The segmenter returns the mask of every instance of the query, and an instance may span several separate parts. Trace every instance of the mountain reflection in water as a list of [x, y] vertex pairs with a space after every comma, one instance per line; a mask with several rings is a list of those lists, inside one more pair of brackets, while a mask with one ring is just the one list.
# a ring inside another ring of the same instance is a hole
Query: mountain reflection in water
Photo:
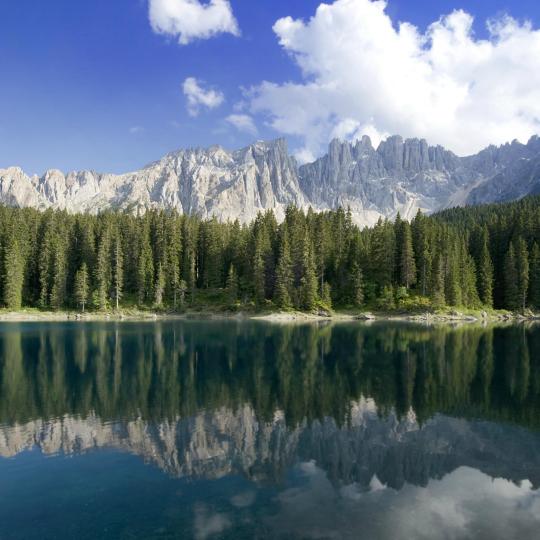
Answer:
[[[466, 537], [475, 526], [479, 538], [525, 536], [540, 524], [540, 326], [462, 327], [423, 327], [396, 323], [316, 325], [277, 325], [260, 322], [172, 321], [147, 323], [37, 323], [0, 325], [0, 457], [15, 459], [37, 448], [45, 455], [88, 456], [98, 449], [135, 455], [166, 473], [167, 477], [195, 482], [224, 480], [238, 476], [251, 483], [243, 491], [230, 495], [230, 506], [238, 511], [260, 506], [261, 490], [273, 490], [272, 501], [265, 504], [259, 537], [318, 537], [357, 538], [360, 527], [368, 538], [389, 538], [400, 529], [410, 537], [430, 537], [441, 526], [450, 538]], [[191, 515], [193, 535], [199, 538], [239, 533], [233, 514], [215, 512], [204, 498], [194, 504]]]

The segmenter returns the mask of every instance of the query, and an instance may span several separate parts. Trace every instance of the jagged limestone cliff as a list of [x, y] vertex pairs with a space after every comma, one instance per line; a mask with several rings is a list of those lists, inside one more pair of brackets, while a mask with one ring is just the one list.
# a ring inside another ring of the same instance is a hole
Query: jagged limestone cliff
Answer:
[[174, 152], [138, 171], [119, 175], [82, 171], [65, 174], [57, 170], [49, 170], [42, 176], [28, 176], [19, 168], [0, 169], [0, 202], [14, 206], [65, 209], [71, 212], [97, 212], [111, 207], [135, 212], [155, 208], [171, 209], [204, 217], [216, 216], [219, 220], [236, 219], [246, 222], [252, 220], [259, 211], [274, 210], [280, 219], [286, 207], [293, 204], [306, 209], [325, 210], [339, 206], [350, 207], [355, 221], [361, 224], [372, 224], [380, 217], [394, 217], [399, 211], [404, 218], [411, 218], [419, 209], [430, 212], [452, 206], [509, 200], [540, 192], [540, 139], [534, 136], [527, 145], [515, 142], [498, 147], [489, 147], [474, 156], [460, 157], [439, 146], [429, 146], [426, 141], [391, 136], [375, 149], [367, 136], [353, 143], [333, 140], [326, 155], [312, 163], [299, 166], [289, 154], [284, 138], [268, 142], [260, 141], [238, 151], [230, 152], [218, 146]]

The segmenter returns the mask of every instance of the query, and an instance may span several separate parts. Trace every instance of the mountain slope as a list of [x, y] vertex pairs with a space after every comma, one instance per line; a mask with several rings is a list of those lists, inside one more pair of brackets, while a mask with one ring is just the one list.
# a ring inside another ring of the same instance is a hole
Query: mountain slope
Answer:
[[70, 172], [66, 175], [57, 170], [49, 170], [42, 177], [28, 176], [19, 168], [0, 169], [0, 202], [11, 206], [66, 209], [71, 212], [97, 212], [109, 208], [139, 211], [155, 208], [171, 209], [204, 217], [216, 216], [219, 220], [236, 219], [249, 222], [261, 211], [273, 209], [280, 219], [289, 204], [323, 210], [339, 206], [350, 207], [355, 221], [361, 224], [372, 224], [380, 217], [394, 217], [398, 211], [408, 219], [420, 209], [430, 212], [453, 206], [509, 200], [540, 192], [540, 138], [533, 136], [526, 146], [516, 141], [497, 148], [492, 145], [474, 156], [460, 157], [439, 146], [429, 146], [425, 140], [391, 136], [375, 149], [368, 136], [354, 143], [333, 140], [326, 155], [312, 163], [299, 166], [289, 155], [285, 139], [266, 142], [260, 141], [238, 151], [230, 152], [218, 146], [202, 149], [189, 149], [171, 153], [138, 171], [119, 175], [97, 173], [93, 171]]

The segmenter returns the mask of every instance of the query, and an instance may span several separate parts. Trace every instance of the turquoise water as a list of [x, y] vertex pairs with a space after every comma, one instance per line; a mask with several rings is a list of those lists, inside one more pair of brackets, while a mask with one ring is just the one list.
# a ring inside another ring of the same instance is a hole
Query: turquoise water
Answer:
[[123, 539], [308, 538], [329, 539], [536, 538], [540, 529], [540, 326], [430, 328], [396, 323], [316, 325], [280, 325], [261, 322], [213, 321], [172, 321], [144, 323], [0, 323], [0, 539]]

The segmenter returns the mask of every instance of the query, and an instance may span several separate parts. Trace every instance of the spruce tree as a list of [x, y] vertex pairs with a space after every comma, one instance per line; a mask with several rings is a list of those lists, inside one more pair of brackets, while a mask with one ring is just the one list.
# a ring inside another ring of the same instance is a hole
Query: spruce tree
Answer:
[[536, 241], [533, 245], [530, 256], [530, 273], [529, 296], [529, 305], [538, 311], [540, 308], [540, 249]]
[[276, 304], [283, 309], [291, 308], [291, 292], [293, 284], [293, 277], [291, 259], [286, 225], [284, 224], [282, 228], [278, 262], [276, 270], [276, 279], [274, 299]]
[[123, 293], [124, 276], [123, 257], [123, 253], [120, 236], [118, 234], [115, 240], [114, 251], [113, 284], [114, 286], [114, 295], [116, 310], [118, 310], [120, 305], [120, 301], [122, 297]]
[[238, 281], [237, 274], [235, 268], [233, 264], [231, 264], [228, 272], [226, 284], [226, 288], [228, 300], [229, 304], [233, 305], [237, 302], [238, 298]]
[[89, 289], [89, 280], [88, 269], [86, 263], [83, 263], [77, 272], [75, 276], [74, 288], [74, 292], [76, 303], [80, 306], [83, 313], [85, 312], [85, 307], [88, 301]]
[[463, 255], [459, 244], [459, 240], [453, 236], [446, 235], [444, 242], [446, 246], [445, 251], [444, 262], [445, 272], [444, 276], [445, 286], [445, 294], [446, 304], [454, 306], [458, 306], [463, 303], [462, 288], [462, 282], [467, 261]]
[[155, 295], [154, 298], [154, 303], [156, 307], [163, 307], [163, 297], [165, 289], [165, 275], [162, 264], [158, 262], [158, 266], [156, 274], [156, 280], [154, 290]]
[[255, 242], [255, 250], [253, 258], [253, 292], [256, 303], [260, 305], [264, 302], [266, 298], [265, 285], [266, 281], [265, 276], [265, 267], [262, 240], [258, 237]]
[[518, 297], [518, 307], [523, 311], [526, 309], [529, 286], [529, 257], [527, 244], [523, 238], [519, 237], [516, 243], [515, 253], [516, 258]]
[[518, 283], [518, 272], [515, 251], [513, 242], [510, 244], [504, 260], [504, 294], [505, 308], [513, 311], [519, 309], [520, 305], [520, 299]]
[[443, 257], [438, 253], [433, 257], [431, 272], [431, 282], [430, 286], [432, 303], [435, 307], [440, 308], [445, 305], [445, 290], [444, 267]]
[[462, 255], [464, 262], [463, 266], [462, 283], [461, 290], [462, 288], [462, 302], [466, 307], [473, 308], [477, 307], [480, 303], [477, 288], [477, 279], [475, 262], [472, 256], [465, 251]]
[[151, 302], [154, 283], [154, 267], [152, 250], [149, 235], [149, 224], [145, 215], [144, 221], [139, 231], [139, 244], [138, 253], [137, 276], [137, 293], [139, 304], [143, 304]]
[[301, 309], [308, 311], [312, 311], [315, 309], [318, 298], [317, 292], [318, 288], [316, 269], [313, 256], [313, 248], [308, 238], [304, 238], [303, 245], [303, 256], [302, 256], [299, 298], [298, 307]]
[[52, 284], [50, 296], [50, 303], [53, 308], [57, 310], [64, 306], [66, 302], [67, 290], [67, 268], [68, 264], [66, 250], [67, 252], [65, 230], [59, 231], [56, 239], [53, 257], [53, 265]]
[[14, 230], [7, 242], [4, 253], [4, 268], [3, 299], [5, 307], [11, 310], [17, 310], [21, 308], [22, 304], [22, 293], [24, 277], [24, 264], [23, 255], [21, 251], [19, 242]]
[[479, 297], [482, 304], [488, 307], [493, 307], [493, 280], [494, 270], [489, 248], [489, 233], [487, 227], [485, 226], [482, 232], [480, 251], [478, 261], [478, 277], [477, 281]]
[[95, 276], [95, 281], [97, 286], [95, 296], [95, 302], [99, 310], [105, 310], [108, 306], [109, 294], [111, 287], [111, 243], [109, 225], [110, 224], [106, 223], [100, 237], [98, 244], [98, 249]]
[[415, 262], [412, 238], [411, 227], [407, 221], [403, 221], [400, 225], [401, 230], [400, 239], [400, 254], [399, 269], [400, 283], [408, 289], [416, 283], [416, 266]]
[[351, 281], [350, 290], [351, 292], [350, 301], [353, 306], [358, 307], [362, 306], [364, 302], [364, 280], [362, 270], [358, 264], [355, 261], [352, 265], [350, 272], [350, 283]]

